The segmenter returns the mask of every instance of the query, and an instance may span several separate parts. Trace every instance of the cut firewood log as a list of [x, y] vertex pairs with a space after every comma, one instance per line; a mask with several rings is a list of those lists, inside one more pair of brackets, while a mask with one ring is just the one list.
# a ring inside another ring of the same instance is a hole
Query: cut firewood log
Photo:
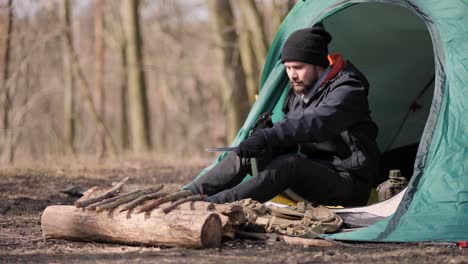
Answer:
[[244, 210], [242, 206], [238, 205], [226, 204], [216, 204], [214, 205], [215, 209], [214, 210], [220, 214], [227, 216], [229, 219], [229, 224], [234, 225], [238, 225], [246, 223], [248, 220]]
[[73, 206], [56, 205], [47, 207], [42, 214], [41, 225], [44, 238], [51, 238], [75, 240], [117, 243], [132, 245], [171, 246], [198, 248], [220, 247], [222, 233], [220, 215], [215, 212], [190, 210], [190, 211], [179, 210], [175, 213], [164, 214], [160, 208], [144, 214], [128, 214], [124, 212], [120, 213], [116, 211], [98, 213], [77, 208]]

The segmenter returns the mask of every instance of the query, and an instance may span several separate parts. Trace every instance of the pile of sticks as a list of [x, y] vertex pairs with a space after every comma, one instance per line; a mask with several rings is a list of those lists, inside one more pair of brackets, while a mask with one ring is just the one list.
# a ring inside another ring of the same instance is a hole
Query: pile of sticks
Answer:
[[87, 191], [82, 198], [75, 202], [75, 207], [84, 209], [99, 212], [107, 210], [113, 210], [119, 207], [119, 212], [130, 211], [136, 207], [144, 203], [144, 205], [139, 207], [135, 212], [137, 214], [148, 212], [166, 203], [172, 202], [171, 205], [163, 209], [163, 212], [167, 214], [180, 205], [188, 202], [201, 201], [207, 196], [201, 195], [192, 195], [191, 191], [185, 190], [173, 193], [163, 192], [164, 185], [160, 184], [143, 190], [136, 190], [125, 193], [120, 193], [121, 190], [125, 183], [129, 178], [127, 177], [108, 190], [99, 192], [98, 187], [94, 187]]

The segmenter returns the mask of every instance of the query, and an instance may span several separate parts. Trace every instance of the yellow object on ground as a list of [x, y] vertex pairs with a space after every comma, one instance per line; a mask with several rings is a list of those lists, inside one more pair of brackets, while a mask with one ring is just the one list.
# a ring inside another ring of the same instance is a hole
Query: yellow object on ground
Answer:
[[271, 202], [282, 204], [288, 205], [292, 205], [293, 206], [297, 204], [297, 202], [284, 195], [283, 193], [278, 194], [278, 195], [271, 199]]
[[[280, 204], [289, 205], [293, 205], [291, 206], [297, 205], [297, 202], [293, 200], [283, 193], [280, 193], [269, 201]], [[377, 193], [376, 188], [372, 188], [371, 191], [368, 202], [368, 205], [376, 203], [378, 201], [377, 196], [378, 196]], [[342, 206], [338, 205], [336, 206], [325, 206], [328, 208], [345, 208]]]

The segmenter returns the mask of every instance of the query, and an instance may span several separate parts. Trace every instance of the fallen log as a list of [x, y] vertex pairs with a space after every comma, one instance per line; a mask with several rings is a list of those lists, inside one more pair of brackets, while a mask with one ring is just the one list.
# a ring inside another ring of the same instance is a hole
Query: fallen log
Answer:
[[178, 210], [168, 214], [163, 213], [160, 209], [142, 214], [134, 214], [120, 213], [116, 211], [98, 213], [77, 208], [73, 206], [55, 205], [46, 208], [42, 214], [41, 225], [44, 238], [54, 238], [74, 240], [103, 242], [118, 243], [132, 245], [171, 246], [202, 248], [220, 247], [222, 233], [220, 215], [214, 212]]

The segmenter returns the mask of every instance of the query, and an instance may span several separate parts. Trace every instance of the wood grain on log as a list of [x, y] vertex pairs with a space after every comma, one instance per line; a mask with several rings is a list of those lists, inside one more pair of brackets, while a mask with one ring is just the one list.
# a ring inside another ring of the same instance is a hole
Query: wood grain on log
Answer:
[[[211, 211], [216, 212], [220, 215], [222, 223], [223, 229], [227, 224], [233, 226], [243, 224], [247, 221], [244, 211], [240, 205], [217, 204], [201, 201], [196, 201], [188, 203], [184, 203], [180, 205], [169, 213], [176, 213], [180, 210], [185, 211], [193, 210], [198, 211]], [[172, 205], [168, 203], [160, 204], [159, 208], [164, 209]]]
[[134, 245], [173, 246], [201, 248], [214, 247], [220, 247], [222, 233], [220, 215], [214, 212], [200, 211], [188, 211], [178, 210], [168, 214], [163, 213], [160, 209], [154, 210], [145, 214], [128, 214], [115, 211], [98, 213], [94, 211], [88, 211], [71, 206], [56, 205], [47, 207], [42, 214], [41, 225], [44, 238], [58, 238], [74, 240], [106, 242]]

